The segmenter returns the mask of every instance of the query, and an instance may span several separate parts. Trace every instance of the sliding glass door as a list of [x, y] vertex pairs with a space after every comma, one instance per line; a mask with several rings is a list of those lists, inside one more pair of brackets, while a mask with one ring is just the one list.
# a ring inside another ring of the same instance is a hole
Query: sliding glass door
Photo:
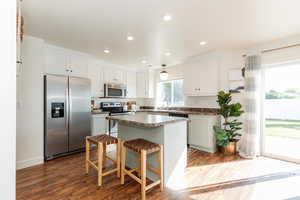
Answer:
[[300, 162], [300, 63], [290, 63], [288, 64], [274, 65], [266, 67], [264, 70], [264, 83], [263, 114], [263, 120], [264, 124], [262, 149], [264, 155], [289, 161]]

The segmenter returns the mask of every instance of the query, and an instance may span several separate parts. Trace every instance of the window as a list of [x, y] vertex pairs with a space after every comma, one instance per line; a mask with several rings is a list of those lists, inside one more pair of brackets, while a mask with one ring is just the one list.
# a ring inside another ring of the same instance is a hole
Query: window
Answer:
[[180, 106], [184, 105], [183, 85], [183, 80], [181, 79], [179, 80], [175, 80], [163, 82], [158, 83], [158, 87], [157, 94], [158, 106]]

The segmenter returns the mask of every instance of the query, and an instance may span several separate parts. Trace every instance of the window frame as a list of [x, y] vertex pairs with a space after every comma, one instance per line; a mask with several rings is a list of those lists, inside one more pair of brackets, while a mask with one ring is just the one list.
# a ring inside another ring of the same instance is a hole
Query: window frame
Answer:
[[[160, 106], [164, 106], [159, 98], [161, 96], [159, 95], [160, 91], [159, 88], [161, 87], [160, 84], [167, 83], [171, 83], [171, 103], [166, 105], [167, 106], [184, 106], [184, 93], [183, 96], [183, 103], [181, 104], [175, 104], [174, 101], [174, 82], [177, 81], [182, 80], [182, 87], [183, 85], [184, 79], [182, 78], [177, 78], [179, 79], [174, 79], [163, 81], [159, 81], [157, 84], [157, 105]], [[183, 91], [182, 92], [183, 94]]]

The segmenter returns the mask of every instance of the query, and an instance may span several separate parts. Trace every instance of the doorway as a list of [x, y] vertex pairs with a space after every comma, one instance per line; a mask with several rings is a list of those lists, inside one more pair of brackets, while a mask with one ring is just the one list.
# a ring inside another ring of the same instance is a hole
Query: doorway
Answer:
[[263, 99], [263, 136], [262, 151], [263, 155], [294, 162], [300, 163], [300, 62], [292, 63], [268, 66], [264, 68], [263, 79], [264, 86]]

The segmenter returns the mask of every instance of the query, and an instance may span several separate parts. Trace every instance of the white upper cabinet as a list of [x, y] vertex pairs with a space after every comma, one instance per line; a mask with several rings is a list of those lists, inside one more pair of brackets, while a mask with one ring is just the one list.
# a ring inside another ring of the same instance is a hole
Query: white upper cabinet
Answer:
[[127, 71], [126, 75], [126, 79], [127, 93], [127, 97], [130, 98], [135, 98], [136, 96], [136, 72], [134, 71]]
[[58, 47], [50, 45], [46, 45], [45, 50], [45, 59], [46, 73], [62, 75], [67, 75], [68, 71], [67, 65], [68, 63], [68, 55], [65, 49]]
[[154, 96], [154, 79], [155, 79], [154, 75], [154, 71], [150, 70], [145, 70], [143, 71], [138, 71], [136, 74], [136, 79], [137, 91], [136, 91], [138, 99], [139, 98], [153, 98]]
[[47, 44], [46, 43], [45, 50], [45, 59], [46, 73], [62, 75], [67, 75], [81, 77], [87, 77], [88, 75], [88, 58], [89, 57], [84, 54], [74, 51], [55, 46]]
[[146, 81], [147, 83], [146, 78], [146, 73], [144, 72], [137, 72], [136, 75], [136, 85], [137, 83], [136, 88], [137, 86], [136, 90], [136, 94], [138, 98], [142, 98], [146, 97], [147, 93], [146, 92], [146, 84], [147, 86]]
[[104, 95], [104, 88], [103, 73], [103, 69], [101, 64], [98, 60], [94, 59], [90, 59], [88, 63], [88, 78], [90, 78], [91, 82], [91, 96], [94, 97], [103, 97]]
[[220, 55], [216, 53], [210, 53], [201, 56], [187, 63], [183, 64], [185, 69], [184, 72], [184, 94], [188, 96], [216, 96], [219, 89], [219, 71], [220, 59]]
[[104, 79], [105, 83], [113, 83], [126, 84], [126, 78], [125, 71], [122, 70], [115, 67], [106, 67], [104, 70]]
[[70, 70], [72, 76], [84, 77], [88, 77], [88, 58], [86, 55], [76, 52], [71, 51], [69, 55], [69, 61], [68, 63]]

